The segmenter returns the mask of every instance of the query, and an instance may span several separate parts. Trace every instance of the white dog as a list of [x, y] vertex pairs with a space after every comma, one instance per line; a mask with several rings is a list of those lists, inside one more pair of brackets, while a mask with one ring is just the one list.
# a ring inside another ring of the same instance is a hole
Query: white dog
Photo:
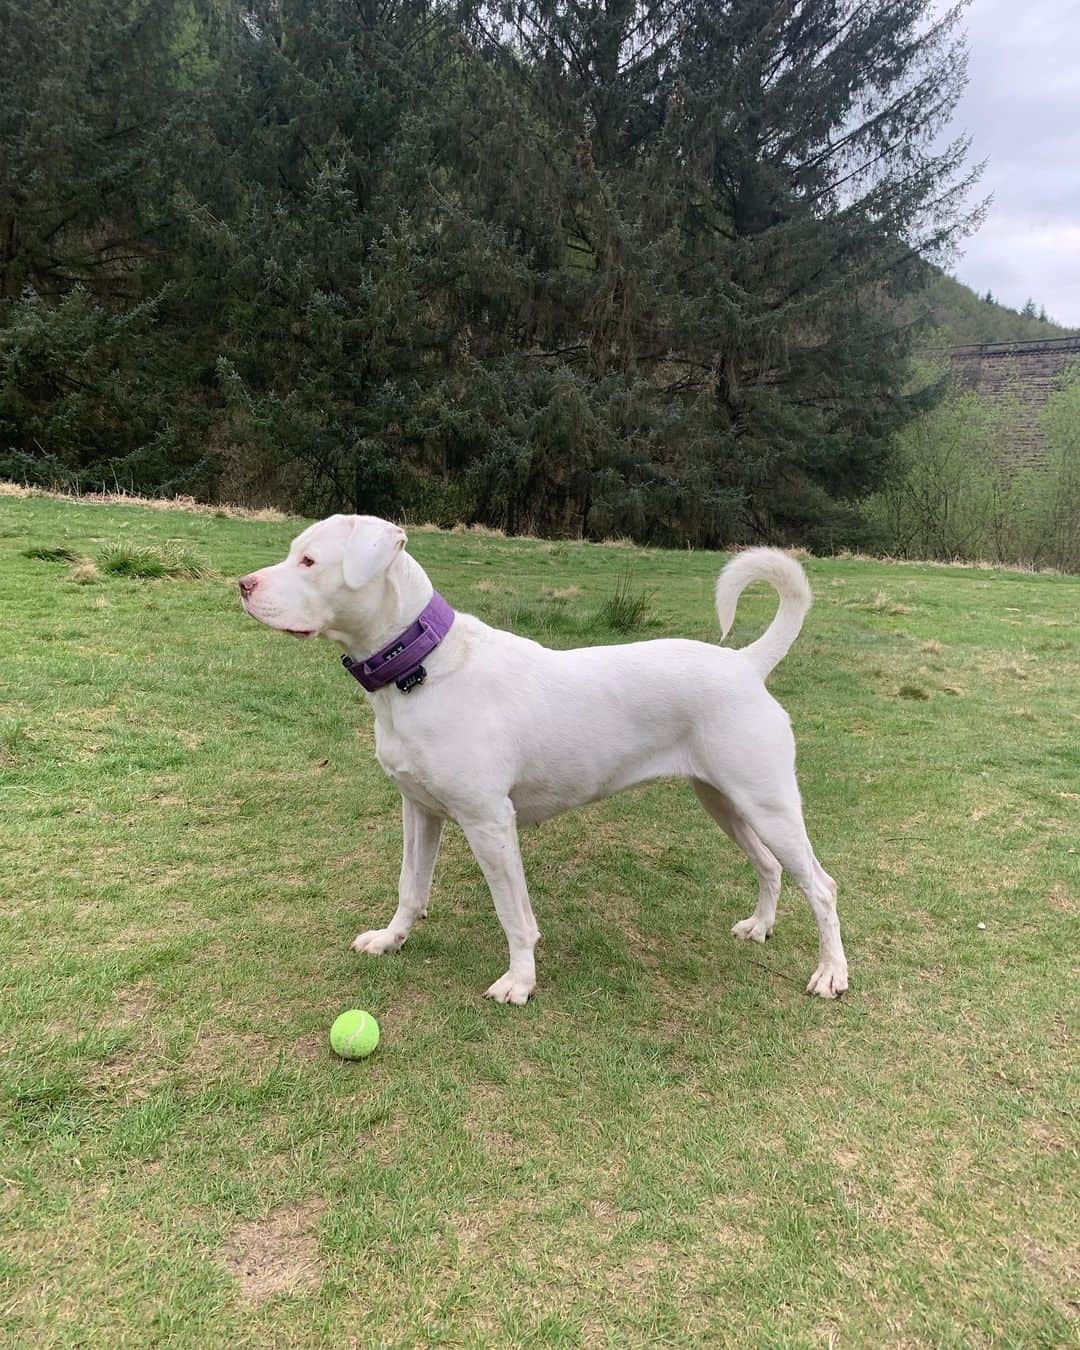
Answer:
[[448, 609], [419, 564], [405, 550], [405, 531], [378, 517], [337, 515], [308, 528], [295, 539], [285, 560], [250, 574], [239, 582], [246, 612], [270, 627], [300, 636], [323, 635], [341, 646], [345, 664], [361, 681], [382, 661], [393, 678], [368, 694], [375, 714], [376, 758], [403, 794], [404, 849], [397, 909], [387, 927], [360, 934], [351, 945], [359, 952], [379, 954], [399, 949], [426, 908], [444, 820], [459, 823], [483, 871], [509, 944], [509, 969], [486, 992], [497, 1001], [524, 1005], [535, 988], [534, 950], [539, 937], [519, 851], [517, 829], [648, 780], [672, 776], [688, 778], [704, 808], [750, 857], [760, 881], [756, 911], [732, 929], [737, 937], [762, 942], [772, 933], [783, 865], [792, 873], [812, 906], [819, 932], [819, 962], [807, 990], [830, 999], [847, 989], [847, 969], [837, 916], [835, 884], [818, 862], [806, 833], [795, 773], [795, 746], [788, 716], [765, 688], [764, 679], [792, 646], [812, 600], [804, 572], [794, 560], [777, 550], [760, 548], [741, 553], [722, 570], [715, 598], [724, 636], [732, 624], [738, 595], [750, 581], [768, 580], [780, 594], [779, 612], [763, 636], [740, 651], [680, 638], [557, 651]]

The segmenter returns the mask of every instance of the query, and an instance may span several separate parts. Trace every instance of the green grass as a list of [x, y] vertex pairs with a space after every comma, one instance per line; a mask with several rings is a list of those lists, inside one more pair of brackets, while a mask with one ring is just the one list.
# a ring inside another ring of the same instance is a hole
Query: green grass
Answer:
[[[795, 721], [808, 822], [819, 856], [838, 881], [853, 990], [835, 1005], [804, 996], [817, 942], [807, 905], [786, 885], [775, 936], [765, 949], [735, 943], [727, 930], [754, 905], [753, 873], [681, 784], [659, 783], [525, 833], [522, 845], [543, 937], [537, 999], [522, 1011], [480, 997], [505, 964], [504, 939], [459, 831], [444, 842], [430, 914], [399, 957], [356, 958], [348, 942], [392, 913], [399, 862], [398, 800], [373, 760], [371, 717], [329, 646], [276, 636], [241, 615], [230, 578], [281, 557], [290, 524], [0, 496], [0, 1319], [0, 1342], [19, 1345], [606, 1346], [1050, 1346], [1076, 1342], [1076, 1084], [1068, 1036], [1077, 985], [1080, 583], [1056, 576], [834, 560], [807, 563], [817, 600], [800, 640], [771, 682]], [[452, 603], [487, 616], [514, 610], [527, 631], [566, 643], [616, 640], [595, 618], [628, 560], [652, 596], [653, 632], [714, 640], [717, 557], [416, 532], [410, 545]], [[93, 558], [109, 547], [186, 552], [217, 575], [203, 581], [102, 576], [90, 587], [25, 554], [31, 540]], [[330, 1020], [349, 1005], [373, 1010], [383, 1039], [370, 1061], [344, 1064], [325, 1048]], [[743, 598], [733, 644], [760, 633], [773, 602], [755, 589]]]

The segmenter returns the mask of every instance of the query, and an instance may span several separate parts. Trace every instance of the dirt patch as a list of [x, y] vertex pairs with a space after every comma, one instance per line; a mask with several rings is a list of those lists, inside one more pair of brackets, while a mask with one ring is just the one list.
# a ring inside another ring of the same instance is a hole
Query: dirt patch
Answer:
[[1021, 1234], [1019, 1240], [1020, 1251], [1027, 1265], [1035, 1272], [1047, 1295], [1056, 1305], [1067, 1319], [1074, 1321], [1080, 1320], [1080, 1302], [1070, 1296], [1075, 1289], [1080, 1278], [1080, 1266], [1072, 1254], [1049, 1251], [1030, 1235]]
[[1048, 903], [1054, 908], [1071, 915], [1076, 914], [1080, 907], [1077, 896], [1065, 885], [1057, 882], [1050, 890], [1047, 897]]
[[106, 1025], [117, 1028], [129, 1028], [145, 1022], [149, 1017], [153, 1003], [153, 998], [150, 988], [143, 982], [116, 992], [112, 1010], [105, 1020]]
[[165, 1029], [159, 1020], [154, 1020], [154, 997], [145, 981], [116, 991], [112, 1007], [102, 1020], [102, 1025], [113, 1030], [132, 1033], [129, 1043], [114, 1049], [102, 1063], [96, 1066], [88, 1077], [91, 1088], [128, 1103], [143, 1101], [169, 1077], [169, 1066], [165, 1057]]
[[307, 1033], [291, 1041], [274, 1039], [257, 1033], [234, 1031], [213, 1031], [203, 1027], [190, 1048], [184, 1062], [184, 1068], [197, 1079], [233, 1071], [254, 1082], [276, 1063], [312, 1063], [330, 1058], [326, 1034], [320, 1031]]
[[239, 1284], [242, 1297], [249, 1303], [261, 1304], [285, 1292], [316, 1289], [322, 1281], [323, 1263], [318, 1250], [316, 1228], [326, 1209], [326, 1202], [320, 1199], [276, 1210], [265, 1217], [242, 1225], [234, 1234], [222, 1253], [223, 1265]]
[[128, 1106], [145, 1101], [159, 1088], [169, 1080], [170, 1069], [137, 1047], [129, 1051], [118, 1052], [97, 1067], [89, 1074], [87, 1082], [92, 1091], [104, 1094]]
[[1060, 1131], [1042, 1121], [1036, 1120], [1025, 1121], [1025, 1128], [1030, 1137], [1042, 1148], [1047, 1151], [1053, 1153], [1064, 1152], [1069, 1146], [1068, 1141]]
[[498, 1207], [471, 1206], [466, 1210], [448, 1216], [444, 1234], [452, 1238], [455, 1258], [460, 1270], [474, 1263], [486, 1264], [517, 1258], [523, 1265], [536, 1266], [536, 1250], [527, 1244], [527, 1252], [522, 1252], [518, 1245], [521, 1235], [534, 1232], [541, 1215], [541, 1207], [532, 1196], [504, 1200]]
[[379, 852], [373, 843], [356, 849], [332, 861], [331, 865], [338, 871], [359, 864], [366, 867], [375, 861]]
[[507, 1108], [504, 1092], [496, 1085], [479, 1081], [470, 1088], [470, 1107], [463, 1121], [465, 1128], [474, 1142], [495, 1160], [514, 1166], [520, 1166], [525, 1162], [529, 1151], [524, 1140], [503, 1128]]
[[[392, 999], [379, 1014], [380, 1023], [396, 1032], [401, 1032], [408, 1028], [424, 1023], [429, 1017], [432, 1009], [432, 997], [430, 992], [423, 984], [408, 984], [394, 991]], [[427, 922], [423, 918], [420, 923]]]

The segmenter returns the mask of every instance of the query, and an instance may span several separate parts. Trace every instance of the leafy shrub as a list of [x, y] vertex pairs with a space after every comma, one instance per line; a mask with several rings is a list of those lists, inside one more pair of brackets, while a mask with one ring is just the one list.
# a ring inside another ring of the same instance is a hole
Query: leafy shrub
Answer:
[[1032, 505], [1037, 520], [1047, 559], [1055, 566], [1070, 572], [1080, 572], [1080, 366], [1075, 366], [1062, 388], [1051, 396], [1044, 414], [1043, 423], [1051, 457], [1047, 473], [1030, 486]]
[[890, 483], [866, 502], [863, 513], [880, 535], [886, 550], [899, 556], [944, 559], [981, 556], [996, 495], [1000, 493], [1004, 474], [997, 466], [1000, 443], [1000, 425], [991, 408], [973, 393], [947, 400], [910, 423], [897, 437], [895, 469]]
[[54, 305], [31, 290], [0, 310], [0, 476], [57, 489], [94, 490], [118, 489], [167, 497], [179, 491], [209, 492], [214, 476], [212, 458], [204, 450], [196, 427], [201, 415], [197, 407], [177, 408], [172, 351], [155, 336], [154, 325], [161, 295], [114, 314], [78, 285]]
[[1080, 374], [1077, 370], [1050, 399], [1043, 420], [1050, 455], [1047, 465], [1018, 470], [1008, 464], [1007, 452], [1016, 410], [1007, 401], [994, 405], [972, 393], [953, 396], [910, 423], [897, 437], [895, 468], [890, 482], [861, 505], [862, 516], [880, 551], [909, 558], [969, 559], [1080, 571]]

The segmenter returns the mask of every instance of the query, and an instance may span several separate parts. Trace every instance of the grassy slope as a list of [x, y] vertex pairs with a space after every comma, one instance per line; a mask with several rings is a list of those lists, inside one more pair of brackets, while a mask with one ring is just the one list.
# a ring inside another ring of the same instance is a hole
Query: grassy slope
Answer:
[[[1065, 1016], [1076, 967], [1078, 582], [1058, 577], [846, 561], [809, 563], [818, 605], [772, 685], [796, 722], [810, 832], [839, 885], [854, 990], [837, 1005], [803, 995], [817, 946], [808, 907], [785, 885], [776, 937], [763, 949], [734, 943], [727, 929], [753, 907], [753, 874], [681, 785], [662, 783], [526, 834], [526, 863], [543, 932], [539, 996], [525, 1011], [492, 1006], [479, 994], [504, 967], [503, 938], [459, 832], [450, 832], [437, 874], [431, 917], [398, 958], [362, 959], [348, 953], [351, 936], [391, 913], [398, 863], [397, 800], [372, 759], [370, 716], [328, 647], [278, 638], [243, 617], [226, 580], [70, 583], [65, 565], [25, 559], [26, 545], [66, 543], [81, 555], [118, 541], [180, 544], [227, 577], [280, 556], [289, 525], [0, 497], [0, 752], [3, 1160], [0, 1184], [0, 1335], [25, 1344], [610, 1344], [1063, 1344], [1074, 1330], [1076, 1197]], [[628, 559], [657, 593], [655, 631], [713, 639], [716, 557], [418, 533], [412, 548], [456, 605], [565, 630], [584, 626]], [[369, 1063], [338, 1063], [323, 1047], [331, 1016], [351, 1004], [374, 1010], [384, 1041]], [[733, 641], [746, 642], [767, 619], [768, 596], [747, 595]], [[542, 591], [571, 584], [583, 593], [552, 606]]]

